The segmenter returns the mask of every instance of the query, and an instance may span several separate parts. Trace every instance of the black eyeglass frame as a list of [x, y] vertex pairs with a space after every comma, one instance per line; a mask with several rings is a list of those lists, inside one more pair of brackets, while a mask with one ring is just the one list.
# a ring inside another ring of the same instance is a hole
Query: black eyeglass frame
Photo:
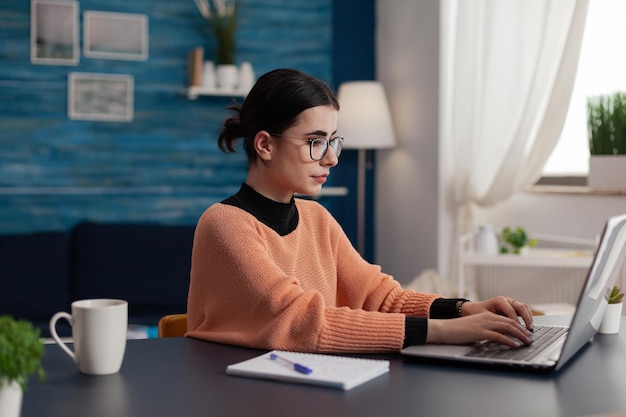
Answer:
[[[295, 139], [306, 139], [309, 144], [309, 152], [310, 158], [314, 161], [318, 161], [323, 160], [326, 156], [329, 148], [332, 147], [336, 157], [338, 158], [342, 152], [343, 144], [345, 139], [341, 136], [336, 136], [329, 139], [324, 137], [308, 138], [303, 138], [279, 134], [269, 133], [273, 136]], [[313, 156], [314, 143], [325, 143], [325, 148], [320, 158], [316, 158]], [[338, 144], [333, 146], [334, 143]]]

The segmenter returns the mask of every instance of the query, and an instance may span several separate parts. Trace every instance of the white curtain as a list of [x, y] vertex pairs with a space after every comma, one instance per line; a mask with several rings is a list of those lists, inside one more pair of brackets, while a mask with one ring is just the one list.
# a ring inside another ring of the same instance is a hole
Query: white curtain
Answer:
[[492, 205], [505, 200], [537, 180], [545, 163], [557, 142], [565, 119], [575, 78], [589, 0], [444, 0], [442, 10], [442, 75], [441, 134], [446, 198], [453, 221], [451, 246], [455, 249], [460, 235], [474, 229], [472, 208]]

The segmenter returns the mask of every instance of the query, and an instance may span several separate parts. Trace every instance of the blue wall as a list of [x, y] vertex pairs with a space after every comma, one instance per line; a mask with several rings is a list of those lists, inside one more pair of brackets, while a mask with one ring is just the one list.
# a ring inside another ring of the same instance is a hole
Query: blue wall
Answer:
[[[342, 82], [358, 80], [375, 80], [375, 0], [333, 0], [333, 80], [337, 89]], [[349, 188], [350, 194], [348, 198], [340, 199], [334, 199], [326, 204], [342, 226], [355, 246], [357, 245], [357, 230], [356, 213], [358, 153], [356, 150], [347, 150], [342, 153], [340, 163], [332, 170], [331, 181], [336, 181]], [[374, 189], [375, 156], [373, 151], [367, 151], [368, 165], [371, 169], [366, 170], [366, 197], [365, 258], [372, 262], [375, 262], [374, 253]]]
[[[243, 156], [223, 155], [216, 147], [216, 132], [227, 113], [223, 108], [231, 102], [228, 98], [204, 97], [189, 101], [183, 93], [187, 80], [187, 53], [196, 46], [203, 46], [209, 56], [214, 45], [192, 0], [80, 0], [80, 37], [82, 41], [82, 13], [87, 10], [146, 14], [149, 20], [149, 59], [143, 62], [86, 58], [82, 53], [77, 66], [35, 65], [30, 62], [30, 3], [24, 0], [2, 0], [0, 9], [0, 233], [16, 233], [40, 230], [66, 230], [81, 220], [132, 222], [136, 221], [192, 225], [207, 206], [235, 192], [245, 178], [246, 164]], [[374, 78], [374, 1], [358, 2], [358, 10], [349, 0], [246, 0], [238, 41], [238, 60], [252, 62], [257, 75], [278, 67], [294, 67], [321, 78], [336, 88], [342, 81]], [[67, 76], [69, 72], [131, 74], [134, 78], [134, 120], [129, 122], [70, 121], [67, 116]], [[347, 197], [329, 197], [321, 200], [340, 221], [350, 238], [355, 240], [356, 151], [345, 151], [328, 185], [347, 186], [351, 192]], [[367, 254], [371, 259], [371, 243]]]

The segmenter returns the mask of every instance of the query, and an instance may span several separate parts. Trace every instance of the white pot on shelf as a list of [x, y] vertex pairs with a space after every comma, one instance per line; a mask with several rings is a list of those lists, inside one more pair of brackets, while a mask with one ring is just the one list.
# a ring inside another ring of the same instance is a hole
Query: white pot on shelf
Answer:
[[616, 304], [608, 304], [601, 323], [598, 332], [605, 334], [615, 334], [619, 332], [621, 320], [622, 313], [623, 303]]
[[221, 64], [216, 66], [216, 82], [218, 90], [229, 91], [233, 91], [237, 88], [239, 80], [239, 68], [235, 65], [225, 65]]
[[205, 61], [203, 65], [202, 80], [202, 86], [204, 89], [211, 90], [215, 89], [215, 70], [214, 65], [212, 61]]
[[491, 225], [483, 225], [479, 227], [474, 238], [474, 249], [475, 253], [479, 254], [488, 255], [494, 255], [499, 252], [498, 243], [498, 239], [496, 234]]
[[0, 416], [5, 417], [19, 417], [21, 409], [23, 394], [21, 387], [17, 382], [13, 381], [9, 383], [4, 379], [0, 388]]
[[589, 168], [588, 185], [591, 189], [608, 190], [622, 190], [626, 189], [626, 155], [592, 155], [589, 160]]
[[250, 62], [243, 62], [240, 67], [239, 76], [238, 89], [243, 93], [247, 94], [253, 86], [256, 80], [255, 74], [252, 66]]

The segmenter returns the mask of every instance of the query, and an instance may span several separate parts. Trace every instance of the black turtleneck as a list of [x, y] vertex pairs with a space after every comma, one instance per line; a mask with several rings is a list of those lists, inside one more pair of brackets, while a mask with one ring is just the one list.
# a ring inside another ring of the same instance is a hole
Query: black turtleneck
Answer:
[[243, 183], [239, 191], [234, 195], [222, 201], [223, 204], [234, 206], [242, 209], [254, 216], [258, 220], [275, 231], [281, 236], [287, 235], [293, 231], [298, 226], [299, 216], [293, 196], [289, 203], [279, 203], [264, 196], [257, 192], [245, 183]]

